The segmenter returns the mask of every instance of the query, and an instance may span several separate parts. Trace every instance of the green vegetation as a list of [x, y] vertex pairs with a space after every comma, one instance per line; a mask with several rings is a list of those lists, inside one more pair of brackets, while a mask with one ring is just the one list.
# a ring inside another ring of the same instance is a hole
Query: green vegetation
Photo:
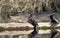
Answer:
[[40, 27], [41, 30], [46, 30], [50, 29], [50, 27], [44, 26]]

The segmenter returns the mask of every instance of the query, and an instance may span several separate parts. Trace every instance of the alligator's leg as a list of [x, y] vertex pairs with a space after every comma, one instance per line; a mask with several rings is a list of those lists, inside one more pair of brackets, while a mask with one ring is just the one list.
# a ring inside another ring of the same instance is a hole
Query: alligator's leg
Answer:
[[59, 21], [56, 19], [55, 14], [51, 14], [53, 15], [50, 15], [51, 23], [51, 29], [54, 29], [55, 26], [59, 24]]
[[55, 36], [58, 32], [59, 31], [55, 30], [55, 26], [59, 24], [59, 22], [54, 16], [54, 14], [50, 16], [51, 22], [51, 38], [54, 38]]
[[36, 34], [37, 35], [39, 30], [38, 29], [38, 24], [35, 20], [29, 19], [29, 23], [33, 25], [34, 27], [34, 31], [30, 33], [28, 38], [36, 38]]

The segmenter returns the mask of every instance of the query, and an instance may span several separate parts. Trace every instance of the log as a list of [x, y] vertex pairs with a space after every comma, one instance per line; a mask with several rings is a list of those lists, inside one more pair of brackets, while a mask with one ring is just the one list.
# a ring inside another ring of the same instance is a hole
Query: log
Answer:
[[[33, 29], [33, 26], [30, 24], [29, 23], [0, 23], [0, 32], [2, 32], [2, 31], [18, 31], [19, 30], [19, 31], [24, 31], [25, 30], [25, 31], [28, 31]], [[48, 26], [49, 27], [50, 26], [49, 23], [45, 23], [43, 24], [43, 23], [38, 23], [39, 24], [39, 29], [40, 29], [40, 27], [45, 26], [45, 24], [46, 24], [46, 26]], [[49, 25], [49, 26], [48, 25]]]
[[[0, 23], [0, 35], [15, 35], [26, 34], [30, 34], [33, 30], [33, 26], [31, 24], [27, 23]], [[45, 23], [38, 23], [39, 27], [45, 26], [50, 27], [50, 22], [46, 23], [48, 22], [43, 22]], [[50, 33], [50, 30], [39, 30], [39, 33], [37, 34], [45, 34]], [[60, 25], [60, 23], [59, 26], [58, 24], [56, 28], [60, 29], [58, 28]], [[27, 29], [27, 30], [26, 31], [26, 29]], [[60, 30], [59, 29], [59, 31], [60, 31]]]
[[[13, 23], [0, 23], [0, 27], [6, 27], [4, 28], [13, 27], [24, 27], [28, 26], [29, 27], [34, 27], [29, 23], [15, 23], [11, 22]], [[46, 22], [42, 23], [38, 23], [39, 27], [46, 26], [50, 27], [48, 26], [50, 26], [50, 22]]]

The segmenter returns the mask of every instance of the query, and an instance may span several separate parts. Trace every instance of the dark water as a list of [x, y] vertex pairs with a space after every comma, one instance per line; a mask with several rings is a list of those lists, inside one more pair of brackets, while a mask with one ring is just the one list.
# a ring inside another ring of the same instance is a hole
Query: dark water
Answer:
[[[50, 38], [50, 34], [38, 34], [36, 38]], [[0, 38], [18, 38], [18, 36], [16, 35], [12, 36], [14, 35], [0, 35]]]

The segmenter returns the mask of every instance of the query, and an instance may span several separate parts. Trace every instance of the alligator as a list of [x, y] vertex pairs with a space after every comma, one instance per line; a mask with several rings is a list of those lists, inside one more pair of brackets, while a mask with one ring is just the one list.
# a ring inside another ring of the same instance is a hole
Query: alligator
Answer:
[[[56, 24], [59, 23], [60, 19], [60, 13], [54, 12], [45, 12], [41, 13], [34, 13], [32, 14], [20, 13], [12, 16], [19, 16], [19, 19], [22, 20], [22, 19], [26, 21], [18, 21], [21, 22], [27, 22], [33, 25], [34, 27], [34, 31], [29, 35], [30, 37], [28, 38], [35, 38], [38, 33], [39, 30], [38, 29], [39, 25], [38, 27], [38, 22], [51, 22], [51, 26], [53, 26], [54, 26], [56, 22]], [[55, 30], [52, 34], [51, 38], [55, 37], [53, 34], [57, 35], [55, 34], [56, 32]], [[51, 28], [54, 29], [54, 27]], [[58, 19], [58, 23], [57, 21]], [[53, 25], [52, 24], [53, 22]], [[52, 31], [52, 30], [51, 29], [51, 31]]]
[[60, 21], [60, 13], [54, 12], [43, 12], [39, 13], [31, 13], [33, 14], [26, 13], [22, 13], [16, 14], [11, 16], [11, 19], [16, 20], [20, 23], [22, 22], [23, 23], [29, 22], [28, 21], [29, 18], [33, 19], [37, 22], [39, 23], [40, 22], [51, 22], [50, 15], [55, 14], [54, 17], [58, 20]]

